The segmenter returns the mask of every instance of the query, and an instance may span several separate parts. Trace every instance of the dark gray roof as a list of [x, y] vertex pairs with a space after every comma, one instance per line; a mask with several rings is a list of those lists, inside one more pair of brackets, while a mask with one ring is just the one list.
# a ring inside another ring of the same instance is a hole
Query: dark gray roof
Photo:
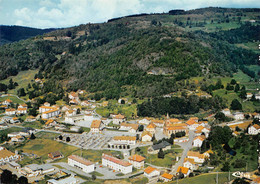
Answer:
[[162, 148], [162, 149], [168, 146], [170, 146], [170, 143], [166, 142], [167, 141], [162, 141], [161, 143], [154, 145], [152, 145], [153, 150], [158, 150]]

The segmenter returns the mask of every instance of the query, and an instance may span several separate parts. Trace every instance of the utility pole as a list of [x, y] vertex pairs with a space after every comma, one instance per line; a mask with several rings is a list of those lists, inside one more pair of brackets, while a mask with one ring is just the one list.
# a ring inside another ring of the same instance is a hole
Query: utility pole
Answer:
[[218, 184], [218, 171], [217, 171], [216, 184]]
[[230, 170], [229, 172], [229, 183], [230, 181]]

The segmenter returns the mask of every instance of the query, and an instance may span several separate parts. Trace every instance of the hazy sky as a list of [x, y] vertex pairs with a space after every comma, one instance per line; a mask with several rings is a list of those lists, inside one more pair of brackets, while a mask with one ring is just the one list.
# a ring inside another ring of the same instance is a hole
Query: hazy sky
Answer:
[[143, 13], [158, 13], [167, 12], [172, 9], [184, 9], [186, 10], [211, 6], [218, 7], [250, 8], [260, 8], [260, 0], [0, 0], [0, 24], [5, 25], [18, 25], [41, 28], [60, 27], [67, 27], [81, 24], [85, 24], [89, 22], [94, 23], [101, 22], [105, 22], [109, 19], [132, 14]]

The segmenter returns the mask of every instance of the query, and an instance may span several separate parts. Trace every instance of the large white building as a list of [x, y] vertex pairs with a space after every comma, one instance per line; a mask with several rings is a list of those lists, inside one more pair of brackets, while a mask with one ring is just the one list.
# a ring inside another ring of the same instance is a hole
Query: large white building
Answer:
[[124, 174], [127, 174], [132, 172], [132, 167], [133, 167], [131, 163], [127, 162], [128, 161], [121, 160], [112, 156], [106, 154], [102, 154], [102, 165], [108, 167], [112, 169], [120, 172]]
[[59, 109], [60, 108], [47, 106], [42, 106], [40, 107], [39, 108], [39, 112], [42, 113], [42, 119], [47, 119], [53, 117], [58, 116], [60, 112]]
[[80, 169], [84, 172], [89, 173], [94, 171], [95, 169], [95, 164], [90, 161], [83, 158], [79, 156], [75, 155], [70, 155], [68, 158], [68, 163], [69, 165], [77, 168]]
[[251, 126], [248, 128], [248, 134], [253, 135], [258, 135], [256, 134], [260, 133], [260, 126], [257, 124], [255, 124]]

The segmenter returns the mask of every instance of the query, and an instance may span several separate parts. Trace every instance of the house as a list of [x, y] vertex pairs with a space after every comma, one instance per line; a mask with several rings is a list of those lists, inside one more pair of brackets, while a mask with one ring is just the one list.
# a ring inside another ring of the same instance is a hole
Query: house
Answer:
[[47, 164], [40, 165], [36, 164], [29, 164], [31, 165], [26, 165], [25, 167], [20, 170], [20, 173], [27, 177], [35, 177], [41, 175], [46, 175], [44, 174], [49, 173], [55, 171], [55, 167], [51, 166], [53, 165]]
[[21, 104], [17, 107], [20, 108], [26, 108], [27, 110], [28, 106], [27, 104]]
[[10, 109], [6, 109], [5, 112], [6, 115], [15, 115], [16, 114], [16, 110], [13, 108], [8, 108]]
[[10, 123], [19, 123], [20, 121], [18, 117], [13, 117], [10, 121]]
[[82, 157], [75, 155], [70, 155], [68, 158], [68, 165], [73, 166], [71, 167], [76, 167], [76, 168], [81, 170], [86, 173], [90, 173], [94, 171], [95, 169], [95, 164], [92, 162]]
[[157, 169], [150, 166], [148, 166], [144, 171], [144, 176], [145, 176], [150, 179], [151, 178], [156, 177], [160, 175], [160, 171]]
[[75, 116], [76, 115], [76, 111], [72, 110], [69, 110], [65, 112], [65, 115], [68, 116]]
[[224, 109], [220, 112], [224, 113], [225, 116], [231, 116], [232, 115], [230, 110], [227, 108]]
[[248, 134], [252, 135], [256, 135], [260, 133], [260, 126], [257, 124], [255, 124], [251, 126], [248, 128]]
[[120, 129], [121, 130], [126, 130], [130, 132], [131, 133], [136, 133], [138, 129], [139, 125], [138, 124], [134, 124], [123, 122], [122, 124], [121, 122]]
[[100, 130], [101, 124], [101, 120], [93, 120], [91, 124], [90, 131], [90, 132], [94, 133], [98, 133], [102, 130]]
[[195, 132], [197, 136], [201, 135], [203, 132], [205, 135], [205, 137], [208, 137], [210, 130], [209, 129], [202, 126], [200, 126], [196, 128]]
[[140, 169], [144, 168], [144, 162], [145, 158], [139, 155], [133, 155], [128, 158], [129, 162], [133, 165], [133, 167]]
[[235, 112], [233, 115], [234, 119], [237, 120], [243, 120], [244, 118], [244, 114], [241, 112]]
[[163, 182], [168, 182], [172, 181], [173, 177], [174, 176], [170, 174], [165, 172], [165, 173], [160, 176], [160, 180], [163, 180]]
[[253, 180], [250, 184], [260, 184], [260, 177], [258, 177], [254, 179]]
[[190, 158], [194, 159], [195, 163], [197, 163], [202, 164], [203, 163], [205, 159], [205, 155], [201, 154], [198, 152], [192, 151], [188, 151], [187, 156], [189, 158]]
[[145, 129], [146, 131], [152, 133], [150, 134], [155, 134], [156, 128], [155, 124], [154, 123], [150, 123]]
[[144, 119], [140, 120], [139, 119], [139, 124], [147, 125], [151, 122], [151, 118], [145, 117]]
[[53, 109], [48, 111], [43, 112], [42, 115], [42, 119], [48, 119], [52, 117], [58, 116], [60, 112], [58, 108]]
[[158, 127], [162, 128], [164, 125], [165, 121], [163, 120], [151, 120], [151, 124], [152, 123], [157, 127]]
[[49, 102], [46, 102], [42, 105], [49, 107], [51, 106]]
[[148, 148], [148, 154], [157, 154], [161, 148], [164, 152], [165, 151], [171, 149], [171, 144], [165, 141], [162, 141], [161, 143], [153, 145], [152, 146]]
[[112, 139], [115, 141], [119, 143], [119, 144], [134, 145], [136, 144], [136, 136], [116, 136]]
[[48, 153], [48, 157], [53, 160], [60, 159], [58, 158], [63, 158], [63, 156], [61, 152], [60, 151], [56, 151], [54, 152]]
[[193, 158], [185, 158], [183, 164], [183, 166], [190, 169], [191, 170], [196, 170], [197, 168], [196, 164]]
[[81, 106], [91, 106], [91, 103], [90, 103], [86, 100], [81, 102]]
[[43, 81], [41, 79], [37, 78], [35, 80], [36, 83], [41, 83]]
[[80, 101], [75, 99], [73, 99], [69, 101], [69, 104], [74, 105], [78, 105]]
[[199, 125], [198, 121], [195, 120], [197, 119], [192, 118], [194, 119], [190, 118], [186, 123], [189, 129], [191, 130], [195, 130]]
[[124, 160], [121, 160], [112, 156], [108, 155], [103, 153], [102, 156], [102, 165], [110, 168], [116, 171], [118, 171], [124, 174], [127, 174], [132, 173], [132, 169], [133, 165], [131, 163]]
[[126, 120], [125, 116], [124, 115], [118, 114], [119, 115], [115, 115], [113, 118], [113, 124], [117, 124], [118, 125]]
[[27, 122], [31, 122], [36, 121], [36, 117], [32, 116], [28, 116], [25, 121]]
[[27, 114], [27, 108], [18, 108], [17, 110], [17, 114]]
[[21, 134], [18, 132], [11, 132], [13, 133], [9, 133], [8, 132], [7, 137], [13, 138], [11, 137], [15, 137]]
[[13, 161], [19, 161], [21, 157], [17, 152], [14, 153], [10, 151], [5, 148], [1, 147], [0, 152], [0, 165], [1, 165], [12, 162]]
[[194, 138], [193, 143], [193, 147], [201, 147], [202, 144], [205, 139], [205, 137], [203, 136], [198, 136]]
[[260, 100], [260, 94], [255, 94], [255, 98], [256, 100]]
[[8, 99], [6, 99], [3, 103], [2, 101], [2, 105], [7, 105], [8, 106], [12, 104], [14, 102], [12, 100]]
[[152, 141], [152, 138], [153, 136], [150, 132], [144, 131], [143, 132], [141, 135], [141, 140], [144, 142], [148, 142]]
[[179, 166], [177, 170], [178, 175], [180, 173], [181, 173], [185, 176], [183, 177], [187, 177], [190, 173], [190, 172], [189, 168], [185, 167]]
[[45, 127], [47, 128], [55, 126], [57, 123], [55, 120], [51, 119], [49, 119], [49, 120], [45, 122]]
[[195, 120], [193, 121], [199, 122], [199, 118], [197, 117], [190, 117], [190, 120]]
[[69, 129], [74, 132], [79, 132], [81, 127], [77, 126], [73, 126]]
[[211, 150], [209, 150], [203, 153], [203, 154], [205, 158], [210, 158], [210, 154], [213, 154], [213, 151]]
[[170, 124], [172, 123], [166, 123], [163, 128], [163, 133], [169, 137], [172, 135], [170, 134], [175, 134], [179, 132], [185, 132], [186, 134], [188, 133], [188, 129], [186, 124], [182, 123], [176, 123]]
[[25, 140], [23, 136], [19, 135], [16, 136], [11, 138], [11, 141], [14, 142], [23, 142]]
[[8, 163], [12, 168], [17, 169], [17, 170], [21, 168], [21, 165], [17, 163], [14, 161]]
[[61, 109], [62, 112], [66, 112], [66, 111], [70, 110], [70, 106], [66, 105], [67, 106], [63, 106]]
[[70, 98], [68, 99], [75, 100], [79, 100], [78, 94], [74, 92], [71, 92], [68, 97]]
[[253, 95], [252, 93], [246, 93], [246, 97], [247, 99], [251, 99]]
[[48, 180], [47, 183], [48, 184], [77, 184], [81, 182], [74, 177], [75, 176], [71, 176], [69, 177], [57, 180], [53, 179]]

